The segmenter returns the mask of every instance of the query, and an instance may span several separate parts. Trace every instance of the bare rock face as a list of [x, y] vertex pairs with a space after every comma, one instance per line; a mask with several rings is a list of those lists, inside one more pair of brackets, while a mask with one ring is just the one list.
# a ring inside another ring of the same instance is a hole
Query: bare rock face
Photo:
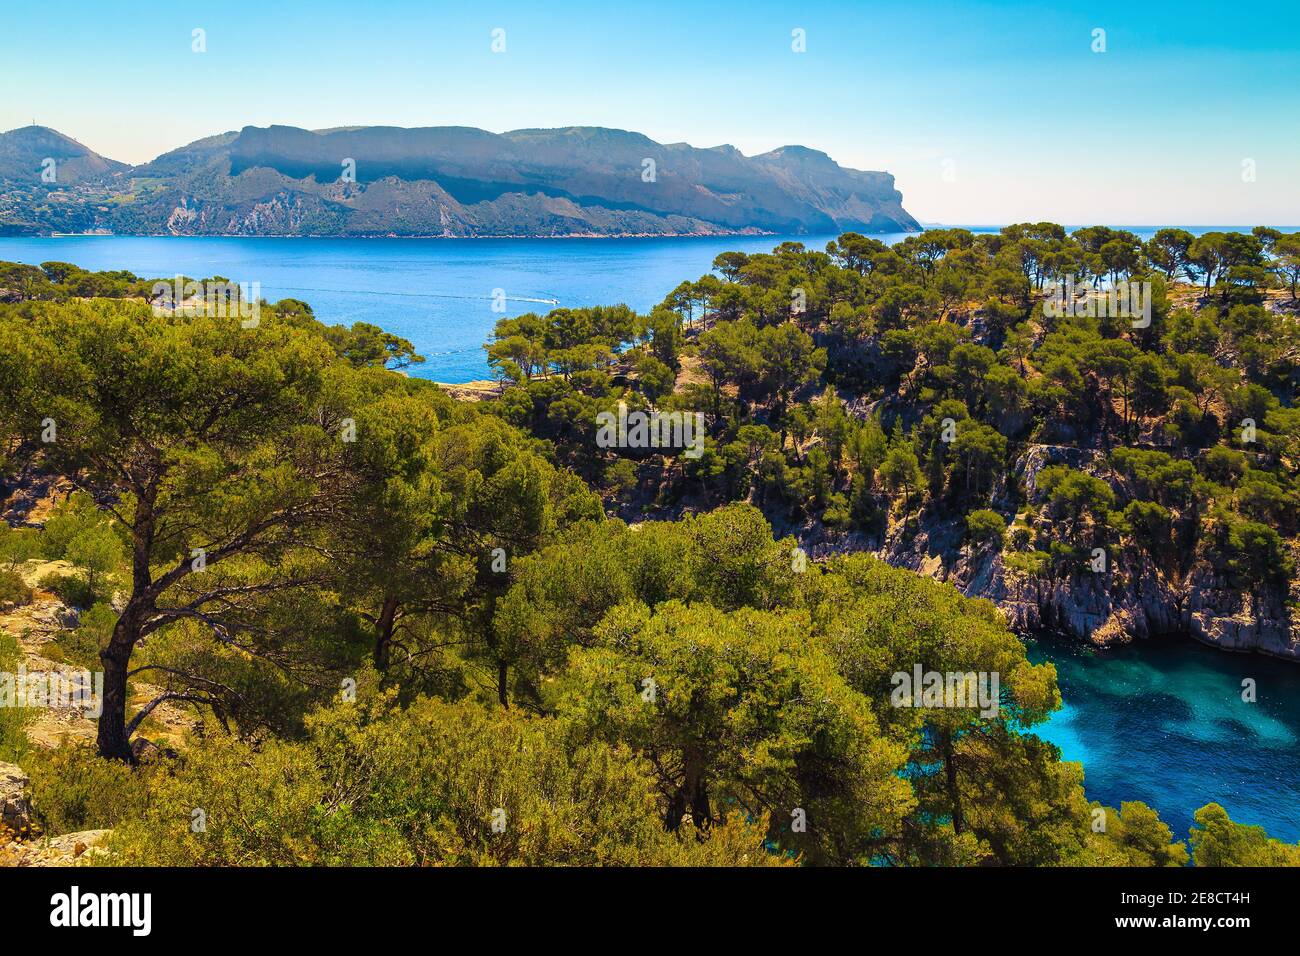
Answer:
[[27, 792], [30, 782], [27, 774], [14, 764], [0, 763], [0, 825], [17, 834], [25, 833], [31, 825], [31, 807]]
[[[1006, 567], [1001, 554], [974, 556], [955, 554], [936, 577], [950, 581], [968, 596], [990, 599], [1003, 610], [1011, 627], [1020, 632], [1051, 630], [1104, 647], [1161, 634], [1183, 634], [1226, 651], [1253, 652], [1300, 662], [1300, 626], [1281, 599], [1233, 589], [1206, 563], [1198, 563], [1184, 581], [1172, 580], [1149, 558], [1121, 557], [1105, 575], [1083, 571], [1056, 577], [1038, 577]], [[915, 569], [933, 574], [923, 564]]]
[[1025, 632], [1044, 629], [1064, 633], [1099, 646], [1111, 646], [1158, 634], [1183, 630], [1180, 593], [1148, 566], [1135, 570], [1120, 562], [1106, 575], [1083, 572], [1055, 578], [1041, 578], [1008, 568], [997, 554], [983, 582], [972, 581], [962, 589], [967, 596], [988, 598], [1002, 608], [1014, 630]]
[[[870, 550], [887, 563], [950, 583], [968, 597], [988, 599], [1002, 610], [1011, 628], [1017, 632], [1054, 631], [1097, 646], [1113, 646], [1157, 635], [1180, 634], [1225, 650], [1257, 653], [1300, 662], [1300, 622], [1290, 608], [1300, 605], [1300, 581], [1292, 581], [1289, 605], [1285, 594], [1244, 592], [1232, 586], [1206, 559], [1195, 561], [1185, 575], [1158, 564], [1147, 555], [1117, 554], [1105, 573], [1094, 573], [1085, 567], [1072, 572], [1037, 576], [1007, 565], [1003, 554], [991, 548], [975, 549], [968, 543], [963, 519], [922, 516], [919, 524], [893, 526], [882, 541], [866, 541], [861, 534], [831, 533], [811, 527], [784, 528], [773, 522], [778, 533], [793, 533], [812, 557], [824, 557], [837, 552]], [[1018, 482], [1033, 500], [1038, 496], [1037, 477], [1046, 466], [1061, 464], [1105, 478], [1102, 454], [1094, 450], [1052, 445], [1030, 445], [1018, 461], [1008, 481]], [[995, 489], [993, 506], [1008, 515], [1012, 499], [1002, 487]]]
[[[816, 521], [793, 525], [776, 518], [772, 522], [777, 535], [793, 535], [811, 559], [824, 559], [839, 553], [870, 552], [887, 563], [952, 584], [967, 597], [988, 599], [1002, 610], [1010, 627], [1017, 632], [1054, 631], [1097, 646], [1115, 646], [1158, 635], [1181, 634], [1225, 650], [1256, 653], [1300, 662], [1300, 624], [1280, 595], [1267, 596], [1233, 589], [1207, 562], [1199, 562], [1182, 581], [1146, 556], [1119, 555], [1105, 575], [1084, 570], [1053, 576], [1038, 576], [1007, 566], [1003, 554], [990, 548], [974, 549], [966, 542], [963, 520], [924, 521], [906, 534], [897, 526], [882, 541], [857, 531], [830, 530]], [[1059, 457], [1045, 450], [1029, 461], [1023, 472], [1029, 480]], [[1300, 590], [1300, 581], [1292, 583], [1292, 603]]]
[[0, 519], [12, 525], [32, 527], [40, 527], [56, 505], [70, 494], [74, 488], [68, 477], [44, 471], [35, 460], [24, 461], [19, 471], [0, 483]]
[[1207, 568], [1199, 568], [1190, 576], [1183, 616], [1186, 629], [1198, 641], [1227, 650], [1254, 651], [1276, 657], [1300, 660], [1300, 621], [1295, 620], [1282, 600], [1256, 593], [1232, 590]]

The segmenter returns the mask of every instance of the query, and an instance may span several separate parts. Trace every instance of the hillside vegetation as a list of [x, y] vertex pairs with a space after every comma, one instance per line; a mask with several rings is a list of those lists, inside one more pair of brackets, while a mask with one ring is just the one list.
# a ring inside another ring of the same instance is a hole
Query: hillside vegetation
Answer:
[[[1294, 574], [1300, 508], [1297, 289], [1300, 237], [1262, 228], [1251, 234], [1161, 230], [1147, 243], [1122, 230], [1019, 224], [990, 235], [934, 229], [890, 247], [862, 235], [844, 234], [821, 253], [790, 242], [766, 255], [719, 255], [712, 274], [682, 284], [645, 317], [623, 308], [563, 309], [501, 320], [488, 351], [503, 383], [499, 414], [554, 444], [559, 459], [599, 486], [609, 503], [627, 517], [674, 515], [749, 500], [814, 553], [869, 549], [895, 564], [921, 569], [999, 603], [1019, 628], [1050, 627], [1102, 643], [1159, 633], [1183, 633], [1225, 648], [1300, 658]], [[652, 448], [599, 448], [597, 415], [626, 407], [703, 414], [708, 436], [697, 458]], [[1132, 289], [1142, 306], [1129, 316], [1115, 293]], [[1064, 301], [1054, 286], [1082, 290], [1095, 282], [1097, 292]]]
[[[839, 528], [906, 528], [939, 507], [967, 516], [972, 537], [997, 550], [996, 492], [1013, 445], [1045, 430], [1114, 457], [1126, 437], [1161, 436], [1153, 468], [1184, 469], [1199, 541], [1242, 588], [1280, 587], [1258, 548], [1284, 548], [1288, 517], [1268, 518], [1242, 490], [1260, 483], [1294, 495], [1289, 320], [1257, 285], [1233, 284], [1225, 303], [1178, 310], [1166, 281], [1150, 337], [1083, 321], [1048, 326], [1031, 317], [1036, 276], [1004, 265], [1023, 239], [940, 234], [890, 250], [848, 234], [826, 254], [785, 246], [769, 257], [721, 257], [718, 276], [683, 286], [647, 317], [614, 306], [505, 321], [491, 356], [515, 382], [497, 399], [468, 405], [394, 370], [418, 359], [411, 344], [366, 325], [326, 327], [295, 299], [262, 306], [259, 324], [129, 300], [138, 278], [6, 265], [2, 285], [28, 289], [0, 310], [0, 445], [12, 509], [50, 481], [54, 501], [11, 511], [0, 554], [9, 569], [60, 560], [76, 571], [47, 584], [75, 614], [63, 653], [104, 673], [104, 708], [94, 745], [27, 746], [22, 721], [0, 721], [0, 749], [28, 772], [37, 824], [52, 832], [112, 827], [108, 861], [145, 864], [1158, 865], [1296, 863], [1299, 852], [1207, 805], [1185, 845], [1142, 803], [1101, 808], [1085, 799], [1081, 770], [1032, 733], [1061, 704], [1053, 666], [1033, 663], [995, 605], [862, 553], [813, 560], [754, 505]], [[1117, 535], [1120, 548], [1144, 547], [1109, 482], [1069, 468], [1037, 476], [1060, 519], [1036, 519], [1015, 554], [1047, 556], [1025, 574], [1055, 574], [1051, 534], [1072, 548]], [[594, 444], [594, 414], [618, 401], [702, 410], [709, 431], [701, 457], [632, 456]], [[998, 678], [991, 708], [899, 697], [897, 677], [917, 671]], [[1143, 398], [1097, 355], [1108, 350], [1155, 361], [1161, 398]], [[1169, 512], [1170, 534], [1191, 534], [1184, 508], [1137, 458], [1123, 466], [1158, 489], [1133, 498]], [[606, 514], [654, 480], [647, 508], [699, 512], [639, 524]], [[1256, 412], [1259, 448], [1234, 447], [1219, 414], [1240, 407]], [[146, 740], [158, 707], [184, 709], [193, 725], [181, 740]], [[926, 440], [947, 416], [966, 443], [955, 462]], [[1220, 390], [1206, 408], [1193, 385], [1217, 376]], [[31, 596], [10, 580], [4, 600], [17, 605]], [[807, 309], [789, 314], [792, 289], [803, 288]], [[1202, 461], [1217, 446], [1231, 471]], [[935, 250], [929, 267], [912, 262], [918, 248]], [[948, 307], [941, 290], [966, 278]]]

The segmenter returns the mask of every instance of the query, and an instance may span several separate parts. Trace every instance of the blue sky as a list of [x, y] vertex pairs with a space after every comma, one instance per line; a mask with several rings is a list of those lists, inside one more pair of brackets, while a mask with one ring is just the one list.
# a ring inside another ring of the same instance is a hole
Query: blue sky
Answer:
[[[567, 2], [518, 4], [415, 2], [97, 2], [72, 0], [64, 4], [6, 4], [0, 43], [0, 130], [36, 122], [61, 130], [111, 158], [137, 163], [203, 136], [247, 125], [470, 125], [492, 130], [579, 125], [615, 126], [701, 147], [730, 142], [749, 155], [793, 142], [824, 150], [843, 165], [893, 172], [908, 209], [923, 221], [974, 224], [1046, 219], [1067, 223], [1300, 224], [1300, 8], [1295, 0], [1240, 2], [947, 3]], [[193, 29], [206, 30], [207, 53], [191, 52]], [[792, 52], [791, 30], [805, 30], [806, 53]], [[505, 53], [490, 50], [494, 28], [505, 29]], [[1106, 53], [1092, 52], [1094, 29], [1105, 30]], [[1242, 177], [1246, 161], [1253, 161], [1254, 181]]]

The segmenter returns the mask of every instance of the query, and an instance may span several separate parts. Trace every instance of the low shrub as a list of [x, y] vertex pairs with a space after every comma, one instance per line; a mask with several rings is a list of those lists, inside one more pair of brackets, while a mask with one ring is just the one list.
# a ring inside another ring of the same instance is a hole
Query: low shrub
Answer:
[[53, 593], [66, 605], [76, 608], [87, 608], [93, 605], [95, 596], [88, 581], [78, 576], [54, 573], [45, 576], [38, 581], [38, 586]]
[[[0, 706], [0, 762], [19, 763], [28, 751], [29, 743], [25, 728], [34, 715], [33, 711], [12, 706]], [[0, 674], [12, 674], [22, 660], [22, 653], [15, 638], [4, 631], [0, 631]]]
[[0, 607], [22, 606], [30, 603], [34, 595], [32, 588], [26, 584], [22, 576], [16, 570], [0, 569]]
[[59, 662], [73, 667], [97, 670], [101, 665], [99, 654], [110, 638], [118, 616], [111, 606], [104, 602], [100, 602], [80, 615], [77, 628], [63, 631], [56, 636], [48, 655]]
[[153, 771], [144, 767], [135, 770], [124, 762], [99, 758], [91, 744], [66, 742], [54, 750], [34, 752], [24, 766], [30, 776], [33, 809], [47, 833], [62, 833], [113, 827], [128, 816], [137, 815], [146, 799], [147, 776]]

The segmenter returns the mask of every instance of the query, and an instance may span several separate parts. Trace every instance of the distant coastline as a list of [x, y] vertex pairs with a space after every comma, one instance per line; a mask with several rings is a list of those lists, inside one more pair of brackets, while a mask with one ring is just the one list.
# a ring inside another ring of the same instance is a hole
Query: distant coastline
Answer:
[[355, 127], [315, 130], [287, 126], [249, 127], [200, 139], [134, 167], [101, 155], [59, 131], [35, 125], [0, 133], [0, 234], [25, 235], [110, 231], [117, 235], [470, 238], [624, 238], [920, 231], [890, 173], [842, 167], [822, 151], [792, 144], [750, 157], [731, 146], [697, 148], [685, 143], [659, 143], [639, 133], [598, 127], [516, 130], [499, 134], [461, 127]]

